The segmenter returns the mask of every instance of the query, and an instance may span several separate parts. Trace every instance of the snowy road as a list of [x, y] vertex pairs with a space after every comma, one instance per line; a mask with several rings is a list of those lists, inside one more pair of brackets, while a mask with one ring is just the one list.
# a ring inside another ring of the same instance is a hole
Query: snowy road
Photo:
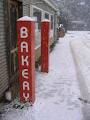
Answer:
[[22, 109], [17, 109], [13, 108], [13, 104], [17, 103], [17, 100], [16, 100], [9, 105], [5, 106], [4, 109], [5, 112], [3, 113], [1, 118], [0, 120], [83, 120], [82, 107], [82, 105], [78, 98], [80, 98], [81, 97], [79, 87], [77, 78], [75, 65], [72, 56], [70, 46], [70, 36], [68, 33], [64, 38], [60, 38], [60, 39], [56, 46], [54, 50], [50, 55], [50, 71], [48, 74], [44, 73], [36, 72], [36, 101], [33, 107], [28, 107], [26, 106]]

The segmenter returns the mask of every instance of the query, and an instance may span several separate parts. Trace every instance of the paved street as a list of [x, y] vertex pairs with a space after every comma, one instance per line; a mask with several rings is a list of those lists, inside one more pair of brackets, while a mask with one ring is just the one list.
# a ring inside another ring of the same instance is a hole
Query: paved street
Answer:
[[88, 31], [89, 32], [85, 31], [87, 32], [81, 32], [77, 33], [79, 32], [76, 33], [77, 39], [77, 41], [74, 36], [74, 38], [72, 42], [71, 41], [71, 46], [73, 54], [74, 59], [76, 64], [78, 76], [79, 83], [80, 85], [80, 89], [82, 96], [81, 102], [82, 100], [83, 102], [83, 111], [85, 118], [85, 120], [90, 120], [90, 32]]

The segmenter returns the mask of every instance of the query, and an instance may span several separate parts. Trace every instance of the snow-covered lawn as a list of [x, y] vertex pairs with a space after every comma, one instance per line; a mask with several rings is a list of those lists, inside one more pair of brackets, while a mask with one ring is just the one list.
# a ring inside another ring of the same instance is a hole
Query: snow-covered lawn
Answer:
[[70, 46], [70, 43], [74, 36], [74, 32], [68, 32], [64, 38], [60, 38], [53, 52], [51, 53], [50, 54], [50, 66], [49, 73], [42, 73], [39, 71], [36, 72], [36, 101], [34, 105], [35, 106], [29, 106], [27, 103], [21, 110], [20, 108], [16, 109], [14, 108], [14, 104], [20, 104], [17, 99], [8, 105], [6, 105], [0, 110], [2, 113], [0, 120], [83, 120], [82, 107], [84, 106], [80, 103], [82, 102], [78, 99], [81, 97], [79, 87], [76, 71], [76, 68], [73, 59]]

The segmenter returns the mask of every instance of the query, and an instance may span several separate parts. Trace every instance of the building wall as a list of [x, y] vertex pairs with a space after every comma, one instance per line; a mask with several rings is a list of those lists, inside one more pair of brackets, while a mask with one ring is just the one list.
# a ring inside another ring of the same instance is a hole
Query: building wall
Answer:
[[[50, 33], [53, 33], [49, 36], [51, 36], [50, 39], [50, 46], [54, 41], [55, 40], [57, 39], [57, 18], [56, 11], [53, 9], [46, 3], [42, 0], [43, 1], [39, 0], [23, 0], [23, 15], [27, 15], [33, 17], [33, 7], [36, 7], [42, 10], [43, 13], [47, 12], [48, 13], [54, 16], [54, 28], [53, 32]], [[35, 54], [36, 58], [36, 62], [39, 58], [41, 53], [40, 51], [41, 47], [40, 49], [41, 40], [40, 31], [35, 31], [35, 50], [36, 56]], [[44, 17], [44, 13], [42, 16], [42, 20]]]
[[[8, 27], [9, 23], [9, 20], [8, 22], [9, 18], [8, 7], [9, 0], [0, 0], [0, 97], [2, 97], [4, 93], [8, 88], [10, 85], [9, 70], [9, 62], [8, 64], [9, 60], [9, 56], [8, 58], [7, 55], [10, 51], [8, 50], [8, 46], [7, 46], [9, 43], [8, 38], [9, 40], [9, 34], [8, 36], [9, 29], [9, 25]], [[19, 1], [23, 2], [23, 16], [28, 15], [29, 17], [30, 13], [30, 9], [29, 11], [30, 3], [29, 5], [30, 0], [16, 0]]]
[[1, 97], [3, 93], [8, 87], [8, 76], [7, 67], [6, 52], [6, 43], [5, 32], [5, 28], [4, 24], [5, 26], [4, 19], [4, 0], [0, 0], [0, 95]]
[[[52, 34], [52, 39], [50, 40], [54, 40], [50, 42], [52, 43], [55, 39], [56, 41], [57, 35], [57, 18], [56, 11], [52, 8], [46, 3], [42, 0], [43, 1], [39, 0], [22, 0], [23, 2], [23, 15], [27, 15], [33, 17], [33, 6], [34, 6], [42, 10], [43, 13], [46, 12], [54, 16], [54, 30]], [[36, 38], [35, 42], [36, 40], [35, 45], [36, 48], [39, 44], [40, 45], [41, 42], [40, 37], [41, 39], [40, 32], [41, 31], [36, 31], [35, 37], [36, 35], [35, 39]], [[44, 18], [44, 15], [41, 16], [43, 16], [42, 19]]]
[[32, 5], [34, 5], [44, 10], [45, 11], [49, 12], [50, 13], [54, 14], [55, 12], [51, 7], [42, 0], [43, 1], [39, 0], [32, 0], [31, 4], [32, 2]]
[[[53, 9], [47, 4], [42, 0], [43, 1], [39, 0], [31, 0], [30, 4], [31, 2], [30, 9], [30, 16], [33, 17], [33, 8], [40, 9], [40, 10], [42, 13], [41, 21], [43, 19], [45, 19], [45, 15], [44, 17], [45, 13], [49, 13], [49, 18], [51, 14], [52, 16], [53, 14], [54, 20], [53, 24], [54, 28], [55, 29], [51, 30], [50, 35], [50, 45], [54, 42], [56, 35], [56, 18], [54, 17], [58, 17], [56, 15], [56, 11]], [[40, 52], [41, 49], [40, 44], [41, 46], [41, 41], [40, 30], [36, 30], [38, 31], [35, 31], [35, 46], [36, 50], [35, 48], [36, 53], [35, 51], [36, 55], [35, 54], [36, 57], [36, 62], [38, 60], [41, 54], [41, 50]]]
[[[0, 98], [9, 86], [10, 85], [9, 82], [9, 77], [8, 70], [9, 72], [8, 64], [9, 58], [7, 56], [8, 49], [7, 48], [7, 33], [5, 32], [6, 30], [5, 26], [6, 22], [5, 23], [6, 19], [8, 20], [7, 16], [8, 17], [7, 13], [8, 15], [8, 11], [7, 10], [5, 11], [6, 8], [4, 8], [8, 5], [5, 6], [5, 4], [9, 1], [6, 2], [6, 0], [0, 0]], [[26, 16], [31, 16], [31, 17], [33, 16], [33, 12], [32, 5], [33, 5], [43, 10], [44, 11], [54, 15], [55, 17], [55, 11], [49, 6], [44, 2], [40, 0], [19, 0], [17, 1], [22, 1], [23, 3], [23, 16], [28, 15]], [[40, 56], [41, 53], [39, 52], [41, 51], [40, 48], [40, 31], [35, 33], [36, 37], [35, 41], [39, 40], [38, 44], [37, 42], [35, 47], [36, 61], [37, 61]], [[52, 33], [52, 37], [50, 38], [51, 44], [53, 41], [51, 40], [54, 40], [55, 30], [53, 35]], [[56, 22], [55, 20], [54, 23]]]
[[23, 16], [30, 16], [30, 0], [21, 0], [23, 3]]

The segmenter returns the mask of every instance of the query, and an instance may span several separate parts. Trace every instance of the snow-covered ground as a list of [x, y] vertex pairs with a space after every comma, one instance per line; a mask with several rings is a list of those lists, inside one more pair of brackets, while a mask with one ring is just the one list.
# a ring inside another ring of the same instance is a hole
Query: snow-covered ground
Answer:
[[[81, 97], [79, 85], [77, 77], [76, 67], [73, 59], [70, 44], [72, 40], [74, 40], [78, 38], [79, 33], [77, 32], [68, 32], [64, 38], [60, 38], [53, 52], [51, 53], [50, 54], [50, 66], [49, 73], [42, 73], [39, 71], [36, 72], [36, 101], [34, 105], [35, 106], [29, 106], [29, 104], [25, 104], [23, 109], [22, 107], [21, 109], [22, 103], [19, 108], [15, 109], [15, 104], [20, 104], [17, 99], [8, 105], [3, 106], [0, 111], [1, 115], [0, 113], [0, 120], [84, 120], [82, 111], [83, 105], [80, 100]], [[80, 34], [82, 38], [83, 33], [82, 32]]]
[[81, 37], [78, 35], [77, 34], [78, 38], [79, 39], [71, 41], [71, 46], [73, 53], [73, 55], [75, 59], [75, 61], [77, 65], [78, 74], [80, 79], [79, 80], [81, 91], [82, 95], [82, 99], [84, 103], [83, 111], [84, 111], [85, 120], [90, 120], [90, 31], [88, 32], [82, 32], [82, 37]]

